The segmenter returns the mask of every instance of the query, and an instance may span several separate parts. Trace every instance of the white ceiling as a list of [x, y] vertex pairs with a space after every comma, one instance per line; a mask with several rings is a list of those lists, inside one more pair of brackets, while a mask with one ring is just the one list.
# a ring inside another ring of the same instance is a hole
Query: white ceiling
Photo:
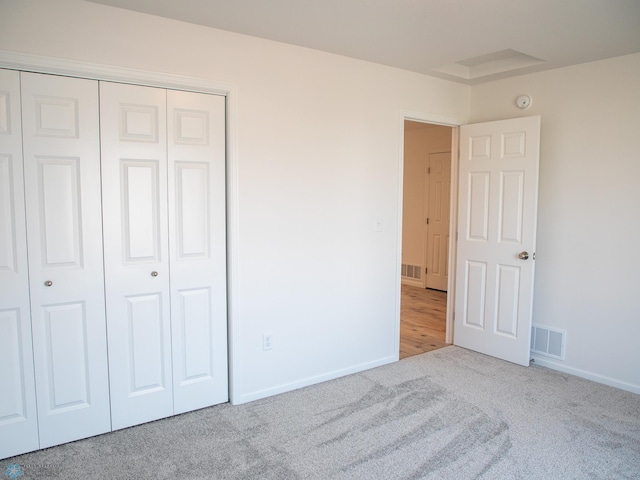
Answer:
[[98, 3], [306, 47], [391, 66], [469, 84], [640, 52], [640, 0], [88, 0]]

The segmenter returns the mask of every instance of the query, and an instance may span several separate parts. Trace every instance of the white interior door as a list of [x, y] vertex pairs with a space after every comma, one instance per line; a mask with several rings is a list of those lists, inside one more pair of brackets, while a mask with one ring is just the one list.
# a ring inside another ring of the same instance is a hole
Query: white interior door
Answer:
[[33, 361], [26, 239], [22, 149], [22, 134], [20, 108], [20, 79], [18, 71], [0, 70], [0, 337], [3, 342], [0, 355], [0, 459], [39, 448], [35, 385], [33, 373]]
[[523, 365], [529, 365], [537, 207], [540, 116], [462, 126], [460, 130], [460, 152], [458, 230], [454, 340], [457, 345]]
[[430, 153], [427, 176], [428, 214], [427, 229], [426, 264], [425, 287], [445, 291], [448, 287], [448, 266], [449, 244], [450, 210], [451, 157], [451, 152]]
[[110, 420], [106, 340], [102, 243], [98, 98], [98, 85], [95, 81], [39, 74], [21, 73], [25, 190], [33, 340], [40, 442], [42, 448], [110, 431]]
[[173, 415], [168, 243], [167, 232], [167, 152], [166, 129], [166, 90], [156, 88], [101, 82], [100, 89], [103, 201], [105, 237], [105, 269], [112, 418], [113, 429], [117, 429]]
[[168, 116], [168, 169], [170, 269], [174, 414], [228, 401], [226, 283], [225, 182], [225, 97], [168, 90], [167, 94]]

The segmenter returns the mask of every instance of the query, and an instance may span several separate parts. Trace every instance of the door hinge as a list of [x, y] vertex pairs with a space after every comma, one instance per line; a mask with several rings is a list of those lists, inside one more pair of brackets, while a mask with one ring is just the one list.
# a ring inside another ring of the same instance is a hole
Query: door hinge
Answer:
[[427, 173], [430, 174], [431, 169], [432, 168], [428, 167]]
[[428, 269], [426, 266], [425, 269], [425, 275], [428, 271]]
[[426, 220], [426, 225], [429, 225], [429, 217], [427, 217]]

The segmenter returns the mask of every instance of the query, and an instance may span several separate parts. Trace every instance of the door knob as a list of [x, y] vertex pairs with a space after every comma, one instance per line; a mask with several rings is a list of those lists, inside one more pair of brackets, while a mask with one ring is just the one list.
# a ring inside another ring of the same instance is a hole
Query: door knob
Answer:
[[529, 257], [529, 253], [526, 251], [524, 251], [518, 254], [518, 258], [522, 260], [527, 260]]
[[46, 287], [49, 287], [53, 285], [53, 282], [49, 280], [47, 281], [45, 281], [44, 284]]
[[151, 274], [151, 276], [156, 277], [158, 276], [158, 272], [156, 271], [152, 271]]

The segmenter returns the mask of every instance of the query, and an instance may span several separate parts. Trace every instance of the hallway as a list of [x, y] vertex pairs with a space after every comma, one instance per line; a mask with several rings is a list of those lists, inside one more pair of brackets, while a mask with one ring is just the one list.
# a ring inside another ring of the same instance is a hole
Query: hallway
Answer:
[[441, 348], [447, 345], [445, 341], [446, 325], [446, 310], [447, 292], [405, 285], [401, 285], [401, 315], [400, 338], [400, 359]]

